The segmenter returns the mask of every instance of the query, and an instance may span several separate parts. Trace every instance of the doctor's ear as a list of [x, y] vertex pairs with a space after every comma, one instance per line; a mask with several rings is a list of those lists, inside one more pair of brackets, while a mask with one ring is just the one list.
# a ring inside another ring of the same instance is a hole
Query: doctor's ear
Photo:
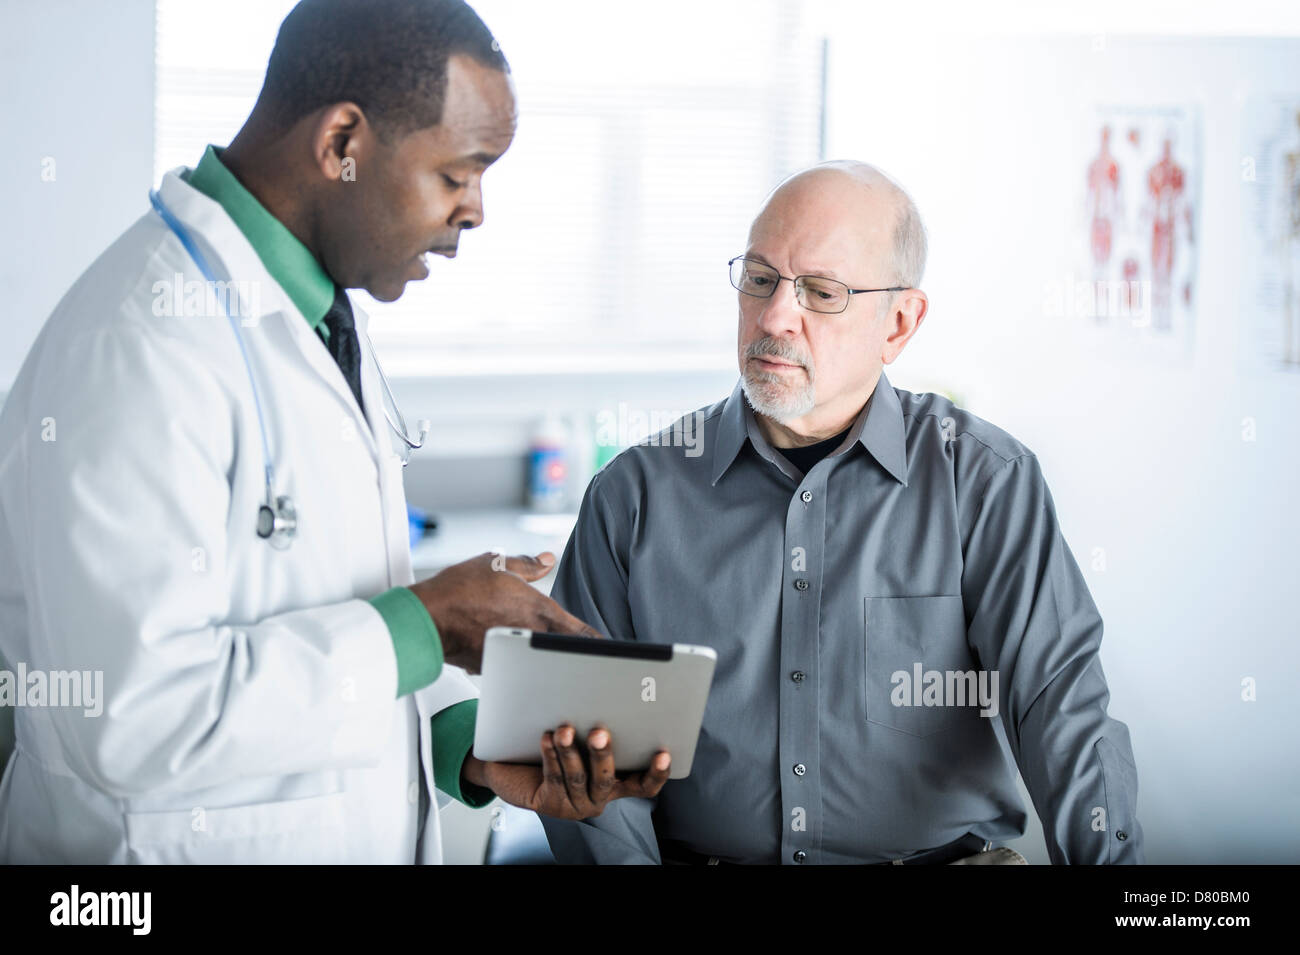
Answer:
[[327, 181], [355, 181], [357, 168], [365, 155], [374, 150], [375, 134], [364, 113], [356, 103], [342, 102], [323, 108], [314, 127], [311, 143], [314, 163]]

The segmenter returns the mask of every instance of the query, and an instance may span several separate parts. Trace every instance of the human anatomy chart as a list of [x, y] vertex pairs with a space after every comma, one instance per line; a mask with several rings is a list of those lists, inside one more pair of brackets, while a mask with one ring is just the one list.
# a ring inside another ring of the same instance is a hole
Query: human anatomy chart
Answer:
[[1096, 327], [1127, 331], [1153, 338], [1189, 343], [1195, 318], [1200, 165], [1199, 114], [1194, 107], [1103, 106], [1094, 112], [1075, 186], [1082, 195], [1083, 220], [1076, 236], [1076, 260], [1083, 281], [1074, 283], [1082, 294], [1072, 310]]

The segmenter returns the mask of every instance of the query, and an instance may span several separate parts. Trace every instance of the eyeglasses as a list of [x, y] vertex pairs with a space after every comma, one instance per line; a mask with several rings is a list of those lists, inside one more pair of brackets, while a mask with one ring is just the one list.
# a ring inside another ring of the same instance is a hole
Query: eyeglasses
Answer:
[[875, 289], [854, 289], [839, 281], [821, 276], [804, 275], [793, 278], [782, 276], [774, 269], [763, 263], [740, 256], [728, 261], [731, 283], [741, 293], [760, 298], [770, 298], [774, 293], [781, 279], [793, 282], [797, 300], [802, 308], [821, 313], [841, 313], [847, 308], [851, 295], [874, 292], [907, 290], [905, 286]]

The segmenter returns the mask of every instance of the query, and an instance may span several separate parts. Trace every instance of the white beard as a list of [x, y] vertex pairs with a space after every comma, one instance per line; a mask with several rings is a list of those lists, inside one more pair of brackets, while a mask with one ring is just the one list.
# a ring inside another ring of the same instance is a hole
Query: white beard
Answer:
[[816, 404], [815, 386], [810, 377], [802, 387], [793, 388], [779, 374], [754, 371], [748, 366], [742, 377], [742, 390], [754, 411], [782, 423], [802, 417], [812, 411]]

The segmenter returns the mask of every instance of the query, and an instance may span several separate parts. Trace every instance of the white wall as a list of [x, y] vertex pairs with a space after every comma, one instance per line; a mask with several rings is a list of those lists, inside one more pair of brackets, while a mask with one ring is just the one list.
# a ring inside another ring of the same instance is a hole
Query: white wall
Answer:
[[[4, 0], [0, 48], [0, 76], [10, 133], [0, 155], [0, 206], [4, 213], [0, 235], [0, 288], [5, 289], [6, 305], [0, 317], [0, 394], [9, 389], [36, 334], [69, 285], [117, 235], [148, 207], [147, 193], [152, 179], [154, 83], [154, 6], [150, 0]], [[53, 181], [43, 180], [47, 157], [53, 160]]]
[[[1153, 39], [1115, 35], [985, 37], [889, 32], [848, 11], [831, 50], [829, 155], [874, 162], [901, 179], [917, 201], [930, 233], [931, 257], [924, 286], [931, 298], [931, 314], [890, 377], [904, 387], [943, 384], [964, 396], [967, 407], [1024, 440], [1041, 457], [1068, 540], [1107, 623], [1102, 658], [1112, 693], [1111, 713], [1130, 725], [1139, 774], [1139, 817], [1146, 833], [1148, 863], [1300, 861], [1300, 825], [1294, 808], [1300, 755], [1300, 645], [1295, 598], [1300, 515], [1293, 504], [1300, 458], [1300, 375], [1251, 370], [1249, 273], [1242, 249], [1241, 109], [1248, 92], [1300, 91], [1300, 39]], [[1045, 314], [1044, 288], [1079, 272], [1063, 239], [1075, 226], [1082, 175], [1076, 143], [1095, 103], [1199, 103], [1203, 152], [1199, 223], [1199, 314], [1191, 353], [1184, 359], [1108, 346]], [[1258, 682], [1258, 702], [1241, 702], [1241, 680]], [[1256, 419], [1257, 441], [1242, 441], [1242, 419]], [[1104, 549], [1105, 571], [1093, 567], [1094, 548]]]
[[[73, 280], [145, 207], [152, 173], [154, 9], [151, 0], [4, 0], [0, 47], [0, 82], [11, 133], [0, 155], [0, 279], [7, 300], [0, 317], [0, 404], [44, 321]], [[6, 761], [13, 744], [13, 712], [0, 707], [0, 769]]]

